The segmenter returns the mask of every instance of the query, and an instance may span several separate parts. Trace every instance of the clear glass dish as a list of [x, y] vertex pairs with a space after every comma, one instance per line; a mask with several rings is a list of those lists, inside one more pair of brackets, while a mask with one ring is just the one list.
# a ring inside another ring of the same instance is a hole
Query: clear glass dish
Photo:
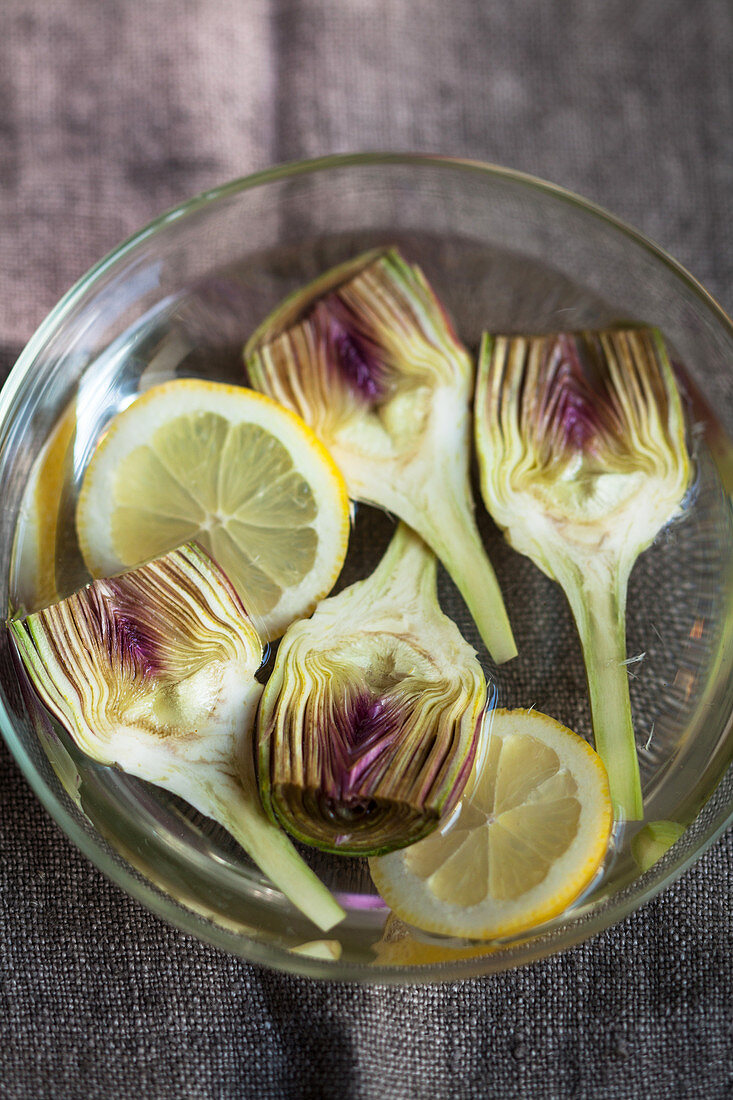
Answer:
[[[730, 823], [733, 789], [731, 597], [733, 593], [733, 550], [727, 434], [733, 434], [733, 326], [718, 306], [683, 269], [651, 243], [604, 212], [561, 189], [511, 171], [468, 162], [421, 156], [359, 155], [290, 165], [228, 184], [167, 213], [104, 259], [68, 293], [33, 336], [0, 395], [0, 473], [5, 494], [0, 519], [0, 585], [3, 620], [18, 593], [24, 494], [34, 461], [71, 401], [79, 414], [58, 504], [60, 566], [71, 589], [85, 577], [72, 536], [74, 499], [83, 469], [108, 420], [141, 388], [178, 375], [242, 382], [241, 346], [254, 327], [285, 294], [329, 266], [373, 245], [396, 244], [425, 270], [469, 347], [475, 349], [482, 329], [538, 332], [638, 321], [659, 325], [686, 377], [695, 428], [697, 480], [691, 517], [670, 529], [640, 560], [631, 578], [627, 651], [645, 657], [632, 666], [631, 690], [648, 820], [672, 821], [685, 831], [671, 849], [645, 872], [635, 860], [631, 834], [620, 836], [602, 875], [570, 911], [543, 928], [504, 943], [462, 944], [390, 925], [362, 862], [305, 853], [349, 910], [346, 921], [324, 939], [262, 876], [224, 832], [163, 792], [84, 758], [22, 691], [5, 630], [0, 637], [0, 725], [12, 752], [42, 803], [77, 846], [119, 885], [161, 916], [205, 941], [253, 961], [311, 976], [365, 981], [430, 982], [499, 971], [566, 948], [623, 918], [680, 874]], [[538, 706], [582, 734], [591, 733], [580, 648], [562, 594], [528, 562], [507, 549], [479, 503], [477, 513], [513, 619], [521, 657], [494, 673], [499, 706]], [[389, 518], [359, 507], [342, 584], [369, 573], [390, 536]], [[440, 593], [471, 643], [480, 646], [473, 625], [444, 575]]]

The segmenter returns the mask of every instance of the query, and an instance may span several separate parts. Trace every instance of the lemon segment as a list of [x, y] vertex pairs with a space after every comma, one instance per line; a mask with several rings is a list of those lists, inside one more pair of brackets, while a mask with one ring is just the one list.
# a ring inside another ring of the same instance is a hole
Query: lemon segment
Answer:
[[446, 828], [409, 847], [369, 861], [372, 878], [384, 900], [402, 921], [429, 932], [478, 939], [502, 938], [524, 932], [562, 913], [587, 887], [606, 857], [613, 819], [607, 776], [601, 759], [584, 740], [548, 716], [534, 710], [501, 710], [494, 712], [488, 748], [465, 793], [459, 811]]
[[348, 498], [343, 478], [324, 447], [300, 418], [270, 399], [246, 388], [185, 378], [153, 387], [112, 420], [85, 472], [77, 509], [77, 531], [82, 554], [93, 577], [107, 576], [136, 567], [188, 541], [197, 540], [229, 576], [265, 641], [278, 637], [294, 619], [308, 615], [333, 586], [344, 561], [349, 533]]

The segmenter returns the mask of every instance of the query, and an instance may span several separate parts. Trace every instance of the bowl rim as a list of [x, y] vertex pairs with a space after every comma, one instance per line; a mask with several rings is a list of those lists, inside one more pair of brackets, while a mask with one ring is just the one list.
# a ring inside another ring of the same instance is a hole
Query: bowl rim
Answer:
[[[692, 851], [672, 862], [674, 848], [643, 877], [651, 879], [644, 889], [614, 905], [610, 918], [606, 907], [553, 931], [545, 931], [508, 947], [495, 967], [492, 954], [440, 963], [397, 965], [345, 963], [309, 957], [229, 931], [176, 901], [102, 846], [100, 837], [83, 829], [61, 799], [45, 782], [16, 733], [4, 703], [0, 698], [0, 732], [27, 782], [50, 816], [87, 859], [130, 896], [175, 927], [227, 953], [292, 974], [319, 979], [390, 985], [425, 984], [466, 979], [525, 965], [577, 945], [622, 920], [676, 880], [733, 824], [733, 804], [717, 816], [713, 826]], [[411, 152], [364, 152], [335, 154], [279, 164], [213, 187], [171, 208], [122, 241], [79, 278], [45, 317], [21, 352], [0, 392], [0, 429], [5, 423], [18, 391], [42, 347], [87, 290], [127, 254], [160, 229], [231, 196], [272, 183], [336, 169], [387, 166], [442, 169], [486, 175], [550, 197], [590, 214], [625, 236], [667, 266], [703, 302], [733, 339], [733, 323], [719, 303], [685, 267], [649, 238], [597, 204], [569, 190], [528, 173], [482, 161], [446, 155]], [[314, 938], [328, 938], [328, 933], [315, 933]]]

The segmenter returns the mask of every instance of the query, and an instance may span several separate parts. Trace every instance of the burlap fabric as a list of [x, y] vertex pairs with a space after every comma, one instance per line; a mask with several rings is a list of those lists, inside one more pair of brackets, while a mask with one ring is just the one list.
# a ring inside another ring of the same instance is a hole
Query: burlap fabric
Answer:
[[[733, 10], [727, 0], [567, 0], [538, 4], [531, 0], [183, 0], [106, 0], [5, 0], [0, 13], [0, 346], [5, 370], [55, 300], [99, 256], [163, 209], [205, 188], [276, 162], [339, 150], [380, 149], [450, 152], [525, 169], [585, 194], [633, 223], [679, 258], [730, 309], [733, 305], [733, 246], [730, 198], [733, 181]], [[3, 746], [0, 750], [0, 1096], [13, 1100], [120, 1098], [393, 1098], [434, 1097], [723, 1098], [733, 1089], [731, 835], [718, 842], [681, 880], [624, 922], [572, 951], [502, 976], [431, 988], [364, 988], [294, 979], [228, 958], [161, 923], [119, 891], [77, 853], [42, 811]]]

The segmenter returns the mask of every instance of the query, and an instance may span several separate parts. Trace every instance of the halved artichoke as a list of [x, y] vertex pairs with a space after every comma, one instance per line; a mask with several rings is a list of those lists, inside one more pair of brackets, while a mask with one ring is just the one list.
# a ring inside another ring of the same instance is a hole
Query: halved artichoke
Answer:
[[200, 547], [191, 543], [126, 574], [94, 582], [67, 599], [9, 624], [17, 651], [42, 701], [88, 757], [168, 789], [223, 825], [278, 887], [321, 928], [327, 929], [344, 917], [343, 910], [301, 859], [286, 836], [263, 812], [255, 780], [251, 736], [255, 710], [263, 688], [254, 677], [262, 661], [262, 644], [229, 580]]
[[513, 547], [530, 558], [565, 590], [579, 631], [586, 666], [596, 747], [606, 766], [617, 818], [638, 819], [644, 812], [631, 712], [626, 664], [625, 611], [628, 578], [636, 558], [650, 545], [662, 527], [680, 512], [691, 476], [682, 405], [662, 336], [656, 329], [637, 328], [540, 336], [485, 336], [480, 350], [474, 422], [483, 496], [487, 508]]
[[486, 682], [475, 654], [437, 604], [435, 557], [419, 537], [401, 523], [378, 567], [371, 576], [321, 603], [310, 620], [292, 625], [281, 642], [275, 666], [260, 703], [257, 728], [259, 783], [266, 812], [301, 841], [343, 855], [381, 854], [411, 843], [428, 834], [455, 805], [468, 778], [477, 750], [487, 699]]
[[499, 587], [476, 526], [469, 477], [470, 445], [470, 405], [474, 375], [473, 364], [453, 330], [441, 304], [418, 267], [407, 264], [396, 249], [366, 253], [330, 271], [284, 301], [255, 332], [244, 350], [250, 384], [302, 416], [328, 448], [345, 477], [351, 498], [387, 508], [417, 531], [442, 561], [463, 596], [491, 655], [498, 664], [516, 656], [516, 648]]

